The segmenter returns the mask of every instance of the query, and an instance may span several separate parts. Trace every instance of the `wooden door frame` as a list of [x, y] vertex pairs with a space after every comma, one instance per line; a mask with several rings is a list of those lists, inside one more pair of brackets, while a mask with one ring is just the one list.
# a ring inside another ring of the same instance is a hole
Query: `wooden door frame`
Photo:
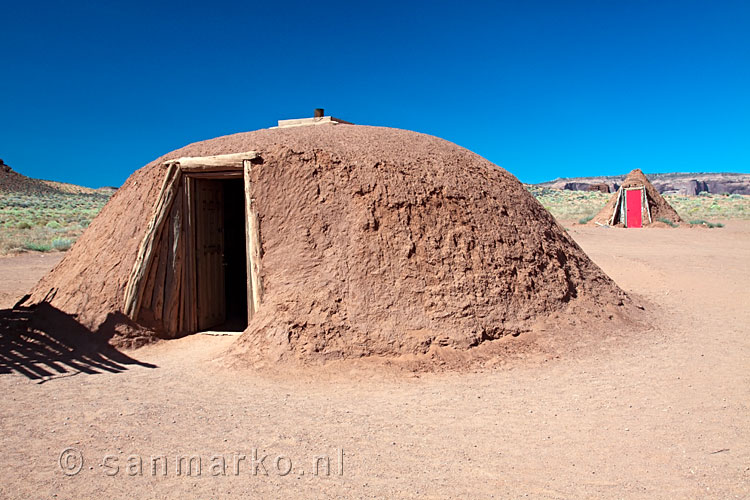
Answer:
[[636, 187], [629, 187], [623, 189], [622, 202], [622, 214], [621, 218], [626, 228], [628, 227], [627, 222], [627, 191], [633, 191], [637, 190], [641, 191], [641, 197], [640, 202], [642, 211], [641, 218], [643, 218], [643, 212], [645, 211], [648, 218], [648, 223], [651, 224], [652, 222], [645, 186], [638, 186]]
[[[626, 191], [633, 190], [641, 190], [642, 194], [641, 200], [642, 206], [642, 210], [645, 210], [648, 217], [648, 223], [651, 224], [653, 222], [651, 217], [650, 208], [648, 204], [648, 198], [645, 186], [638, 186], [636, 187], [620, 187], [617, 192], [616, 200], [613, 212], [608, 222], [610, 226], [614, 225], [617, 221], [622, 222], [627, 228], [626, 213], [626, 206], [627, 200]], [[618, 217], [618, 211], [619, 213], [619, 220]]]
[[249, 152], [199, 157], [187, 157], [164, 161], [166, 171], [164, 181], [126, 286], [123, 311], [132, 320], [137, 321], [141, 306], [141, 301], [156, 252], [155, 243], [164, 228], [164, 222], [178, 196], [184, 213], [181, 234], [185, 239], [186, 256], [179, 293], [181, 298], [180, 318], [177, 329], [187, 332], [197, 332], [197, 313], [195, 235], [195, 179], [243, 179], [245, 196], [245, 227], [247, 279], [247, 318], [248, 324], [259, 308], [262, 300], [262, 283], [260, 275], [260, 248], [259, 219], [252, 193], [251, 173], [254, 168], [264, 162], [257, 152]]

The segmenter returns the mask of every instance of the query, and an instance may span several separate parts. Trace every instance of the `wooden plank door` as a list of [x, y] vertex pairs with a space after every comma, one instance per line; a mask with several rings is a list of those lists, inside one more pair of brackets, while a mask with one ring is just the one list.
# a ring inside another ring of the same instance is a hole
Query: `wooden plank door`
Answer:
[[224, 260], [224, 211], [223, 188], [220, 180], [197, 179], [195, 183], [195, 215], [196, 261], [197, 315], [199, 331], [220, 325], [226, 321], [225, 273]]
[[643, 194], [641, 189], [631, 189], [626, 191], [626, 227], [631, 228], [638, 228], [642, 227], [642, 200]]

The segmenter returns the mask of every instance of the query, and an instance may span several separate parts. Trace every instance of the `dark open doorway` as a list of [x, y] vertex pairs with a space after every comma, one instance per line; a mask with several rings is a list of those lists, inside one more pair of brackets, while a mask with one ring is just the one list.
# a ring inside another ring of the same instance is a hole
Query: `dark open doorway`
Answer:
[[242, 179], [230, 179], [223, 181], [225, 209], [224, 214], [225, 229], [224, 236], [224, 254], [226, 275], [225, 284], [226, 308], [226, 331], [243, 331], [247, 326], [247, 280], [245, 202], [244, 184]]
[[212, 179], [195, 179], [196, 274], [198, 330], [243, 331], [247, 325], [247, 276], [245, 222], [245, 205], [244, 184], [242, 178]]

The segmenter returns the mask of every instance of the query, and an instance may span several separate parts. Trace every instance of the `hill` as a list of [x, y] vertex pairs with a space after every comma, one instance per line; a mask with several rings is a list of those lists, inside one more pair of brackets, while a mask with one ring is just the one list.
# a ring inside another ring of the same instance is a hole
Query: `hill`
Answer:
[[96, 189], [59, 182], [34, 179], [14, 171], [0, 159], [0, 255], [29, 250], [41, 251], [66, 250], [84, 230], [114, 192], [116, 188], [104, 188]]
[[15, 171], [0, 158], [0, 195], [13, 193], [26, 195], [66, 193], [69, 194], [101, 194], [109, 196], [115, 192], [116, 188], [110, 187], [105, 187], [96, 189], [67, 183], [30, 178]]

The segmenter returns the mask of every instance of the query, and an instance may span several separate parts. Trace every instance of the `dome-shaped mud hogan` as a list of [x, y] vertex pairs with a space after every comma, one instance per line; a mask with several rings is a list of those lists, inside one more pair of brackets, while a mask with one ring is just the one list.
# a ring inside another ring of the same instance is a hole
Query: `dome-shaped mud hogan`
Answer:
[[513, 175], [462, 147], [428, 135], [396, 129], [340, 124], [257, 130], [195, 143], [163, 156], [135, 172], [117, 192], [61, 262], [36, 286], [27, 304], [44, 302], [71, 315], [92, 331], [112, 335], [115, 342], [174, 337], [203, 330], [244, 329], [234, 349], [250, 359], [318, 361], [372, 356], [420, 355], [435, 349], [467, 350], [491, 340], [532, 330], [540, 322], [555, 315], [576, 314], [581, 321], [611, 318], [629, 299], [589, 258]]

